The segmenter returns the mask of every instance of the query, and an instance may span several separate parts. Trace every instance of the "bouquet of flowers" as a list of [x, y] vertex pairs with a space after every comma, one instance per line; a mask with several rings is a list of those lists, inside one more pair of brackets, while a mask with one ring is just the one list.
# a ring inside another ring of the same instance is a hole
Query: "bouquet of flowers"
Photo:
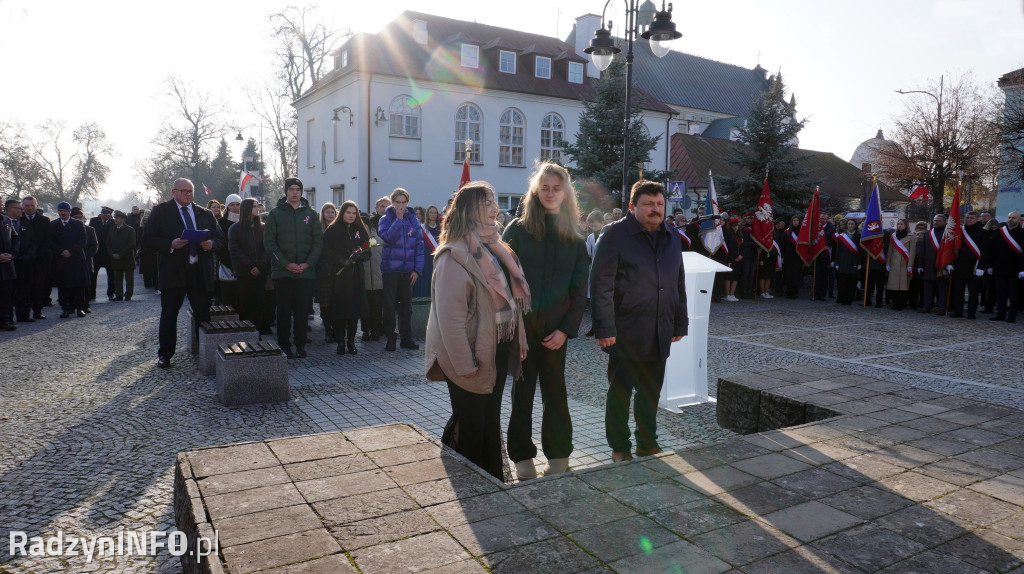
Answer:
[[366, 253], [373, 247], [377, 245], [377, 240], [374, 238], [370, 238], [368, 242], [364, 242], [350, 253], [348, 258], [341, 261], [339, 270], [335, 274], [340, 275], [349, 265], [355, 261], [362, 261], [366, 258], [358, 258], [357, 256], [362, 253]]

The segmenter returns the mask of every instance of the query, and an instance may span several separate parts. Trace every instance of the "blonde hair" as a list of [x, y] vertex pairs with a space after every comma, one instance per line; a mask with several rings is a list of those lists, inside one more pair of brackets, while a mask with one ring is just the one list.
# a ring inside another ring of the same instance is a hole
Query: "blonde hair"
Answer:
[[319, 221], [323, 230], [330, 224], [325, 221], [324, 212], [329, 208], [334, 209], [336, 214], [334, 222], [339, 218], [340, 214], [339, 210], [334, 204], [330, 202], [326, 202], [321, 206], [320, 210]]
[[401, 188], [396, 188], [390, 195], [389, 199], [393, 203], [396, 197], [400, 196], [404, 196], [407, 201], [410, 201], [410, 195], [405, 189]]
[[494, 189], [487, 181], [473, 181], [467, 183], [454, 194], [454, 201], [442, 221], [441, 232], [439, 239], [439, 245], [459, 240], [472, 232], [476, 224], [476, 218], [483, 207], [489, 192], [493, 197]]
[[576, 196], [569, 173], [564, 167], [547, 161], [538, 164], [530, 178], [528, 189], [524, 197], [522, 215], [518, 222], [534, 239], [541, 240], [547, 232], [544, 215], [545, 211], [539, 197], [542, 179], [550, 175], [555, 176], [562, 180], [562, 185], [564, 196], [555, 225], [555, 231], [562, 243], [569, 244], [580, 239], [577, 223], [579, 212]]

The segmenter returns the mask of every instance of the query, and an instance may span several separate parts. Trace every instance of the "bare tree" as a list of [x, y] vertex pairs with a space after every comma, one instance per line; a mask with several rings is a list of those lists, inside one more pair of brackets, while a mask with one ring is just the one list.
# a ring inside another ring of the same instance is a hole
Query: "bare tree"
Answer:
[[[275, 89], [271, 84], [264, 82], [258, 90], [247, 93], [251, 107], [261, 120], [270, 130], [273, 140], [273, 148], [277, 161], [271, 163], [274, 169], [275, 178], [283, 180], [293, 175], [297, 170], [297, 119], [295, 110], [290, 106], [284, 92]], [[265, 179], [268, 174], [263, 174]]]
[[1002, 168], [1013, 179], [1024, 180], [1024, 69], [1003, 75], [998, 84], [1003, 93], [998, 97], [1000, 105], [996, 119], [1001, 136]]
[[18, 198], [36, 192], [42, 182], [42, 168], [34, 157], [30, 141], [23, 124], [16, 122], [5, 122], [0, 124], [0, 196], [6, 196]]
[[968, 73], [946, 85], [944, 81], [934, 82], [921, 91], [909, 92], [902, 110], [886, 130], [895, 146], [878, 147], [879, 172], [882, 178], [895, 187], [909, 189], [915, 184], [923, 182], [932, 189], [933, 203], [932, 214], [944, 212], [945, 188], [949, 185], [955, 185], [961, 175], [985, 179], [998, 167], [993, 164], [993, 147], [998, 145], [998, 134], [992, 123], [993, 112], [991, 95], [973, 81], [973, 77]]
[[33, 144], [33, 150], [42, 172], [41, 186], [38, 192], [40, 202], [50, 205], [64, 201], [78, 205], [82, 199], [95, 197], [101, 184], [105, 182], [110, 168], [103, 162], [114, 152], [105, 133], [96, 123], [84, 123], [73, 131], [69, 142], [65, 135], [66, 123], [50, 119], [39, 127], [44, 139]]
[[342, 38], [348, 36], [350, 32], [340, 32], [322, 21], [316, 21], [318, 8], [312, 4], [304, 7], [289, 6], [269, 17], [273, 28], [272, 35], [277, 45], [275, 53], [278, 60], [277, 67], [279, 77], [291, 102], [296, 100], [310, 87], [320, 80], [329, 69], [330, 62], [328, 57]]

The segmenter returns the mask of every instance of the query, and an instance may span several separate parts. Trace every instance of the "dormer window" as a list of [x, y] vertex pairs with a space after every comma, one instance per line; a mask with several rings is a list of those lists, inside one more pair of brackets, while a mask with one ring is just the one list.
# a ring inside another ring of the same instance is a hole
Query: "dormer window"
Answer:
[[551, 58], [542, 56], [536, 56], [535, 67], [535, 77], [549, 79], [551, 78]]
[[348, 53], [347, 48], [346, 50], [342, 50], [336, 55], [335, 68], [340, 69], [347, 67], [348, 63]]
[[501, 50], [499, 56], [499, 66], [500, 72], [512, 74], [516, 74], [516, 52]]
[[577, 62], [568, 62], [568, 81], [572, 83], [583, 84], [583, 76], [584, 64]]
[[413, 38], [418, 44], [426, 45], [428, 41], [427, 22], [420, 20], [413, 20], [412, 25]]
[[468, 44], [461, 44], [461, 66], [469, 68], [478, 68], [479, 60], [479, 46]]

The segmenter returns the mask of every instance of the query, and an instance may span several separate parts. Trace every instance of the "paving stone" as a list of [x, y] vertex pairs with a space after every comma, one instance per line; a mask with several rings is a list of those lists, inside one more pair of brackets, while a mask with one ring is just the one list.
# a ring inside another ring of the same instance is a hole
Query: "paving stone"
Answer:
[[1020, 438], [1016, 438], [992, 445], [992, 448], [1004, 452], [1020, 457], [1024, 457], [1024, 439]]
[[267, 446], [263, 443], [249, 443], [194, 451], [189, 454], [189, 460], [196, 478], [206, 477], [215, 474], [226, 474], [262, 468], [277, 466], [278, 462]]
[[1005, 474], [971, 485], [970, 489], [983, 493], [1018, 506], [1024, 506], [1024, 478], [1014, 476], [1009, 474]]
[[469, 559], [449, 564], [429, 570], [429, 574], [487, 574], [487, 570], [475, 559]]
[[664, 479], [612, 491], [608, 494], [627, 506], [641, 513], [647, 513], [657, 509], [686, 503], [704, 498], [703, 494], [684, 486], [675, 480], [669, 479]]
[[385, 471], [396, 484], [403, 486], [476, 472], [469, 467], [453, 459], [438, 459], [426, 460], [387, 467]]
[[771, 453], [771, 450], [765, 449], [747, 441], [727, 441], [699, 450], [703, 455], [708, 456], [726, 463], [752, 458]]
[[762, 519], [777, 528], [802, 541], [807, 542], [862, 523], [862, 519], [816, 501], [809, 501], [764, 515]]
[[225, 547], [233, 546], [303, 531], [322, 528], [321, 521], [307, 504], [299, 505], [252, 513], [225, 519], [214, 520], [213, 526], [218, 533], [220, 546]]
[[416, 444], [427, 441], [426, 437], [405, 425], [386, 425], [354, 430], [345, 432], [345, 436], [361, 450], [367, 452]]
[[807, 499], [821, 498], [859, 485], [861, 483], [840, 476], [820, 468], [813, 468], [782, 477], [771, 482], [787, 490], [800, 495]]
[[359, 449], [341, 433], [327, 433], [323, 434], [289, 438], [271, 441], [267, 443], [282, 464], [286, 464], [359, 453]]
[[267, 468], [228, 474], [219, 474], [207, 477], [199, 481], [202, 492], [205, 496], [210, 496], [290, 482], [288, 474], [280, 467]]
[[926, 551], [911, 558], [895, 564], [879, 572], [886, 574], [983, 574], [985, 571], [963, 561], [945, 554], [934, 551]]
[[578, 474], [578, 478], [593, 487], [606, 492], [659, 479], [665, 476], [660, 473], [647, 467], [637, 464], [618, 464], [610, 467]]
[[929, 433], [903, 425], [898, 424], [894, 424], [884, 427], [873, 429], [870, 434], [890, 440], [899, 443], [926, 437]]
[[453, 527], [449, 531], [454, 538], [474, 555], [478, 556], [558, 536], [558, 531], [527, 510], [519, 513], [499, 516], [468, 524], [464, 524]]
[[804, 496], [787, 490], [769, 482], [760, 482], [743, 488], [715, 495], [715, 499], [738, 511], [751, 516], [766, 514], [787, 506], [793, 506], [808, 499]]
[[999, 471], [970, 463], [959, 459], [950, 458], [920, 467], [918, 471], [943, 481], [962, 486], [966, 486], [987, 478], [997, 476]]
[[946, 456], [905, 444], [892, 445], [870, 453], [867, 456], [907, 469], [915, 468], [941, 460]]
[[680, 540], [664, 546], [653, 548], [648, 552], [627, 557], [611, 563], [611, 567], [618, 572], [685, 572], [689, 574], [714, 574], [726, 571], [730, 569], [729, 565], [701, 548], [684, 540]]
[[766, 480], [808, 469], [810, 466], [793, 458], [777, 453], [772, 453], [761, 456], [732, 463], [732, 466], [740, 470]]
[[980, 449], [952, 457], [952, 460], [962, 461], [971, 464], [982, 466], [988, 469], [1003, 472], [1009, 472], [1020, 468], [1024, 468], [1024, 459], [1004, 452], [993, 449]]
[[848, 563], [868, 571], [874, 571], [888, 566], [925, 549], [924, 545], [885, 529], [870, 525], [852, 529], [811, 543], [813, 547], [826, 552]]
[[741, 566], [748, 563], [799, 546], [800, 542], [781, 531], [761, 522], [749, 520], [693, 537], [691, 541], [717, 557], [735, 566]]
[[211, 519], [216, 520], [258, 512], [302, 504], [305, 502], [301, 495], [294, 485], [287, 483], [207, 497], [203, 499]]
[[959, 441], [978, 446], [989, 446], [999, 442], [1003, 442], [1006, 438], [1002, 434], [973, 427], [960, 428], [937, 436], [937, 438]]
[[615, 520], [635, 515], [635, 511], [623, 505], [607, 494], [600, 494], [535, 509], [535, 513], [563, 533], [570, 533]]
[[796, 437], [789, 435], [783, 430], [775, 430], [743, 436], [741, 440], [764, 450], [761, 454], [765, 454], [766, 452], [781, 451], [795, 448], [803, 446], [805, 442]]
[[586, 551], [602, 560], [609, 562], [625, 557], [641, 553], [649, 553], [652, 549], [676, 542], [681, 539], [649, 518], [642, 516], [633, 516], [577, 532], [568, 536]]
[[1024, 542], [1012, 539], [990, 530], [984, 529], [979, 529], [967, 535], [948, 542], [934, 549], [939, 552], [950, 555], [990, 572], [994, 571], [1007, 572], [1024, 564]]
[[335, 554], [313, 560], [296, 564], [284, 566], [264, 571], [267, 574], [355, 574], [356, 571], [347, 558], [342, 554]]
[[833, 574], [858, 574], [863, 571], [824, 552], [819, 551], [810, 546], [802, 546], [744, 566], [742, 571], [747, 574], [818, 574], [822, 572], [827, 572]]
[[488, 479], [474, 473], [451, 477], [404, 486], [403, 490], [418, 503], [423, 507], [498, 491], [499, 487]]
[[962, 425], [936, 418], [933, 416], [929, 416], [902, 423], [905, 426], [934, 434], [962, 428]]
[[821, 499], [823, 503], [863, 519], [873, 519], [911, 505], [913, 501], [905, 497], [890, 493], [873, 486], [858, 486]]
[[962, 489], [923, 504], [929, 507], [957, 517], [968, 520], [975, 524], [984, 525], [994, 522], [1020, 511], [1020, 507], [985, 495], [968, 489]]
[[748, 519], [743, 514], [713, 499], [705, 499], [661, 509], [649, 513], [648, 516], [659, 524], [682, 536], [687, 537], [724, 527]]
[[[868, 402], [862, 399], [856, 399], [845, 402], [832, 404], [829, 408], [841, 413], [855, 415], [867, 414], [886, 409], [885, 405]], [[841, 391], [836, 391], [837, 395]], [[844, 394], [843, 396], [848, 396]]]
[[375, 492], [343, 498], [335, 498], [312, 504], [314, 509], [323, 518], [325, 525], [330, 527], [343, 524], [391, 514], [416, 508], [416, 502], [401, 489], [396, 488], [390, 490]]
[[598, 490], [576, 477], [565, 477], [558, 480], [544, 480], [522, 484], [509, 490], [510, 495], [528, 508], [537, 508], [567, 502], [571, 500], [601, 493]]
[[365, 454], [360, 453], [351, 455], [341, 456], [285, 465], [284, 470], [293, 481], [304, 481], [357, 473], [377, 469], [377, 465]]
[[916, 419], [921, 417], [922, 415], [897, 408], [890, 408], [877, 411], [874, 411], [865, 416], [867, 416], [891, 423], [898, 423]]
[[882, 479], [876, 483], [877, 486], [905, 497], [916, 502], [928, 501], [958, 489], [959, 487], [953, 484], [944, 482], [926, 475], [912, 471], [909, 471]]
[[427, 510], [434, 519], [444, 527], [449, 528], [455, 525], [474, 522], [502, 515], [513, 514], [523, 511], [524, 507], [505, 492], [498, 492], [465, 498], [428, 507]]
[[961, 536], [976, 527], [968, 521], [922, 505], [914, 505], [877, 519], [872, 524], [885, 528], [903, 536], [930, 546], [938, 544]]
[[421, 509], [407, 511], [331, 527], [329, 530], [345, 551], [350, 551], [440, 530], [441, 526], [425, 511]]
[[425, 460], [434, 459], [442, 455], [443, 449], [436, 444], [429, 442], [425, 442], [416, 444], [371, 452], [367, 454], [374, 462], [380, 466], [392, 466]]
[[814, 443], [816, 444], [803, 446], [787, 450], [781, 453], [785, 455], [807, 464], [816, 466], [846, 459], [859, 455], [860, 453], [825, 443]]
[[760, 482], [759, 478], [736, 469], [730, 466], [721, 466], [701, 471], [697, 471], [674, 477], [674, 479], [684, 486], [701, 493], [709, 495], [713, 495], [732, 490]]
[[391, 489], [399, 485], [380, 468], [356, 473], [297, 482], [295, 486], [308, 502], [314, 502]]
[[876, 481], [888, 476], [894, 475], [903, 472], [904, 468], [881, 460], [869, 455], [862, 455], [834, 463], [825, 465], [821, 467], [828, 471], [851, 480], [863, 483]]
[[222, 548], [222, 555], [227, 562], [232, 565], [232, 572], [246, 573], [292, 563], [304, 561], [339, 552], [340, 548], [337, 543], [324, 528], [320, 528], [236, 546]]
[[989, 525], [988, 528], [1005, 536], [1019, 540], [1024, 540], [1024, 512], [1020, 512], [998, 521]]
[[464, 561], [471, 556], [446, 532], [436, 532], [352, 551], [352, 557], [358, 567], [363, 574], [382, 573], [389, 574], [399, 572], [416, 572], [445, 565]]
[[526, 572], [556, 572], [569, 574], [586, 571], [599, 566], [599, 562], [572, 542], [564, 538], [555, 538], [494, 553], [484, 557], [485, 564], [496, 574], [520, 574]]
[[899, 409], [925, 416], [931, 416], [949, 410], [948, 408], [924, 402], [918, 402], [907, 405], [898, 406]]

